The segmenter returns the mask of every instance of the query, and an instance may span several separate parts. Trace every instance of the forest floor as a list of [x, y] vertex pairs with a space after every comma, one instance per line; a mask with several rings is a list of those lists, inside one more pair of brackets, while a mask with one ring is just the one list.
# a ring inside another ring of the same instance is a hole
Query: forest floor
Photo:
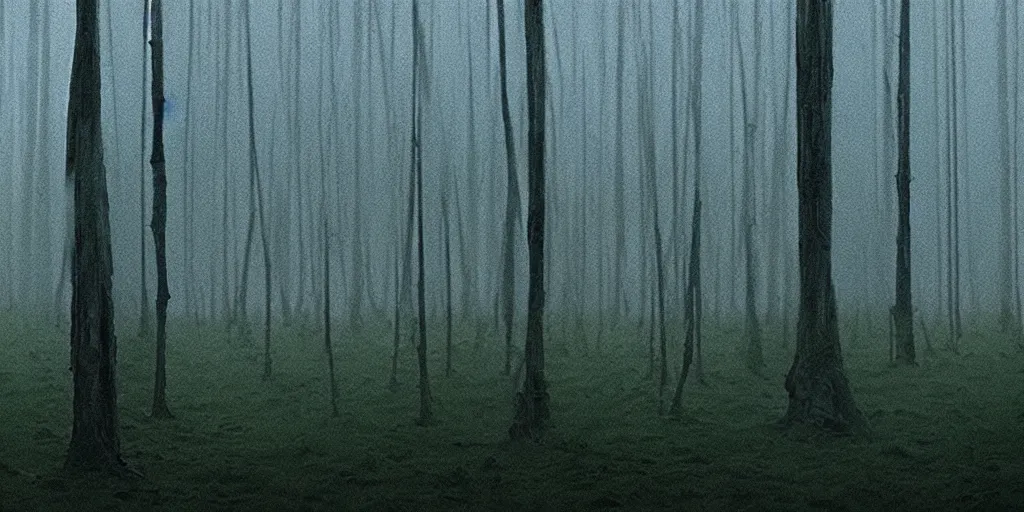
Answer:
[[345, 332], [335, 342], [342, 400], [340, 417], [330, 417], [322, 336], [316, 332], [286, 331], [275, 335], [273, 379], [262, 381], [262, 344], [239, 345], [218, 329], [172, 323], [169, 330], [168, 397], [175, 420], [150, 420], [153, 344], [122, 333], [119, 344], [120, 410], [123, 455], [146, 476], [133, 482], [66, 476], [61, 468], [70, 432], [70, 381], [66, 329], [0, 318], [0, 510], [593, 510], [1024, 510], [1024, 355], [999, 336], [966, 336], [960, 356], [943, 351], [927, 357], [915, 368], [890, 368], [883, 337], [870, 349], [846, 349], [846, 364], [855, 395], [874, 432], [869, 437], [843, 437], [782, 430], [775, 425], [787, 406], [782, 381], [791, 359], [770, 336], [763, 376], [754, 376], [742, 366], [740, 330], [710, 332], [705, 341], [706, 384], [685, 388], [685, 413], [676, 419], [658, 416], [656, 382], [647, 378], [646, 336], [616, 336], [600, 355], [584, 351], [560, 329], [550, 329], [547, 368], [553, 425], [542, 444], [507, 441], [513, 387], [501, 371], [498, 342], [457, 336], [453, 377], [443, 376], [443, 337], [432, 332], [431, 368], [436, 424], [425, 428], [415, 424], [418, 398], [413, 350], [407, 339], [402, 342], [398, 388], [388, 389], [391, 334], [385, 329], [366, 329], [357, 337]]

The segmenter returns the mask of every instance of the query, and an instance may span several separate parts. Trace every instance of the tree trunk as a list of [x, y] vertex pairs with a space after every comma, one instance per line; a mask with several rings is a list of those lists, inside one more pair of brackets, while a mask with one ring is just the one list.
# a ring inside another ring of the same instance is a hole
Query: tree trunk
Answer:
[[424, 236], [423, 215], [423, 182], [421, 133], [422, 121], [422, 103], [419, 98], [424, 87], [418, 82], [425, 77], [420, 77], [421, 67], [426, 67], [418, 61], [423, 58], [422, 37], [422, 27], [420, 26], [417, 0], [413, 0], [412, 12], [413, 30], [413, 89], [414, 93], [413, 116], [413, 134], [412, 143], [414, 150], [414, 156], [416, 181], [415, 186], [417, 209], [417, 217], [418, 305], [419, 342], [417, 346], [419, 373], [420, 406], [418, 422], [421, 426], [429, 424], [433, 421], [431, 404], [432, 400], [428, 373], [427, 354], [425, 288]]
[[913, 317], [911, 279], [910, 198], [910, 85], [909, 0], [901, 0], [900, 16], [899, 63], [898, 86], [899, 156], [897, 180], [897, 192], [899, 204], [899, 211], [897, 239], [895, 304], [893, 315], [896, 345], [895, 361], [908, 365], [916, 364], [913, 331]]
[[503, 245], [503, 307], [505, 327], [505, 360], [503, 374], [510, 375], [513, 350], [512, 336], [515, 302], [515, 233], [520, 221], [520, 202], [518, 177], [507, 90], [507, 62], [505, 37], [504, 0], [497, 0], [497, 5], [499, 48], [501, 108], [504, 130], [507, 170], [507, 189], [505, 215], [505, 231]]
[[445, 361], [445, 373], [446, 377], [451, 377], [452, 369], [452, 323], [453, 319], [452, 288], [452, 276], [451, 253], [450, 214], [447, 201], [448, 190], [442, 197], [441, 202], [443, 229], [444, 262], [445, 266], [446, 296], [446, 314], [445, 318], [446, 328]]
[[171, 414], [167, 406], [166, 397], [166, 331], [167, 307], [170, 297], [167, 280], [166, 248], [167, 186], [163, 141], [164, 80], [163, 71], [162, 4], [161, 0], [151, 0], [152, 36], [151, 40], [152, 72], [153, 144], [150, 162], [153, 172], [153, 205], [151, 226], [156, 257], [157, 283], [156, 310], [157, 319], [156, 332], [156, 356], [154, 390], [152, 408], [152, 416], [158, 418], [170, 418]]
[[142, 58], [142, 94], [140, 128], [140, 157], [141, 161], [139, 187], [140, 185], [139, 203], [140, 213], [139, 217], [140, 237], [140, 317], [139, 339], [147, 337], [150, 331], [150, 323], [148, 303], [147, 280], [147, 265], [145, 235], [145, 173], [146, 169], [145, 158], [146, 85], [146, 47], [149, 43], [147, 38], [149, 34], [150, 9], [150, 0], [143, 0], [144, 7], [143, 12], [143, 32], [144, 46]]
[[545, 83], [545, 54], [542, 6], [542, 0], [525, 0], [524, 17], [526, 47], [527, 95], [529, 126], [529, 176], [529, 204], [527, 225], [530, 277], [528, 297], [527, 330], [525, 349], [525, 374], [521, 391], [517, 393], [515, 418], [508, 432], [512, 439], [524, 438], [538, 440], [543, 434], [549, 414], [549, 398], [544, 373], [544, 274], [545, 197], [544, 160], [545, 135], [544, 131]]
[[[757, 132], [756, 113], [753, 113], [755, 100], [748, 93], [743, 50], [738, 30], [738, 23], [734, 23], [733, 28], [739, 49], [738, 55], [739, 59], [741, 100], [744, 125], [743, 152], [744, 175], [742, 192], [743, 198], [743, 209], [742, 220], [744, 256], [745, 291], [745, 321], [747, 340], [745, 363], [748, 369], [758, 374], [764, 367], [763, 353], [760, 328], [756, 308], [756, 285], [754, 243], [754, 225], [756, 221], [756, 197], [754, 171], [754, 160], [755, 140]], [[756, 58], [754, 72], [755, 76], [754, 95], [758, 93], [756, 76], [759, 72]], [[757, 7], [755, 3], [755, 19]]]
[[859, 431], [867, 429], [867, 422], [857, 407], [843, 368], [831, 266], [832, 196], [831, 155], [831, 96], [833, 76], [832, 41], [832, 3], [828, 0], [798, 0], [796, 22], [798, 133], [798, 166], [800, 261], [800, 309], [794, 361], [786, 377], [785, 388], [789, 396], [788, 408], [782, 421], [787, 425], [803, 424], [835, 431]]
[[71, 369], [73, 373], [73, 419], [71, 436], [65, 464], [67, 468], [123, 472], [125, 467], [120, 454], [116, 375], [117, 366], [112, 289], [112, 262], [108, 199], [102, 148], [99, 39], [98, 38], [97, 0], [78, 0], [77, 5], [77, 25], [69, 94], [66, 157], [67, 180], [74, 186], [74, 215], [75, 247], [72, 276], [71, 329]]
[[[320, 212], [323, 234], [323, 302], [324, 344], [327, 361], [332, 416], [337, 417], [339, 413], [338, 408], [338, 390], [335, 375], [335, 367], [334, 354], [331, 339], [331, 302], [330, 297], [331, 291], [329, 214], [326, 176], [327, 158], [324, 140], [323, 99], [323, 58], [323, 46], [321, 46], [318, 86], [318, 129], [320, 180]], [[329, 32], [328, 40], [333, 41], [333, 26], [328, 18]]]
[[267, 238], [267, 231], [264, 211], [262, 186], [257, 157], [255, 130], [255, 120], [252, 75], [252, 54], [251, 31], [250, 0], [245, 0], [246, 50], [249, 139], [249, 160], [251, 174], [255, 182], [255, 191], [262, 249], [264, 261], [265, 309], [263, 380], [270, 379], [272, 372], [271, 345], [271, 263]]

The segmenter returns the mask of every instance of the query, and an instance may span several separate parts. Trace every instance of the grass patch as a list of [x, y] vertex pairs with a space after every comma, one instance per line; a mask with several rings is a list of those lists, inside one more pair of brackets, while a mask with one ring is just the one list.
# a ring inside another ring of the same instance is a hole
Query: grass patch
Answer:
[[144, 471], [146, 479], [135, 482], [67, 478], [60, 469], [71, 429], [67, 331], [59, 326], [0, 317], [0, 510], [534, 510], [667, 509], [732, 510], [1024, 510], [1024, 357], [996, 336], [967, 337], [962, 356], [940, 353], [926, 357], [917, 368], [889, 368], [881, 339], [873, 349], [847, 349], [846, 362], [854, 393], [874, 432], [868, 439], [779, 430], [775, 424], [787, 405], [782, 383], [790, 356], [769, 344], [765, 377], [753, 376], [743, 368], [738, 330], [709, 330], [705, 352], [707, 385], [686, 388], [684, 416], [670, 419], [657, 416], [655, 383], [646, 379], [646, 336], [623, 332], [605, 337], [612, 342], [598, 353], [556, 327], [551, 329], [547, 361], [553, 426], [542, 445], [507, 441], [513, 405], [510, 382], [502, 376], [499, 339], [474, 339], [467, 331], [457, 335], [453, 378], [443, 377], [442, 337], [434, 333], [431, 365], [436, 425], [424, 428], [414, 424], [418, 401], [413, 348], [403, 340], [398, 389], [388, 390], [391, 333], [385, 328], [366, 328], [358, 335], [343, 333], [335, 342], [342, 400], [340, 417], [331, 419], [321, 333], [281, 327], [275, 336], [273, 380], [261, 381], [261, 346], [229, 342], [222, 328], [172, 323], [169, 330], [168, 395], [174, 421], [149, 420], [153, 342], [119, 337], [122, 441], [124, 457]]

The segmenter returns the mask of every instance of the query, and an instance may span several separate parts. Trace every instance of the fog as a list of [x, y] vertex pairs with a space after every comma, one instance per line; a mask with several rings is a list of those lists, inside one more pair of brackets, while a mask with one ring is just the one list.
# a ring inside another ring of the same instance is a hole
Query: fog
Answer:
[[[334, 313], [338, 318], [387, 311], [394, 300], [394, 260], [403, 242], [409, 135], [412, 46], [409, 2], [373, 2], [359, 14], [351, 2], [342, 2], [332, 41], [324, 3], [252, 1], [256, 144], [263, 174], [274, 292], [273, 309], [312, 311], [320, 292], [320, 166], [327, 170], [326, 208], [332, 241]], [[638, 43], [652, 46], [657, 185], [670, 297], [681, 297], [693, 187], [692, 131], [689, 127], [691, 9], [681, 9], [677, 86], [678, 178], [673, 170], [673, 4], [654, 1], [650, 12], [629, 2], [621, 20], [617, 2], [551, 2], [545, 9], [548, 73], [548, 311], [620, 312], [641, 319], [652, 289], [653, 243], [641, 225], [646, 206], [637, 111]], [[220, 315], [238, 285], [249, 204], [245, 46], [239, 2], [199, 2], [194, 6], [192, 81], [188, 81], [190, 2], [167, 2], [164, 11], [170, 314]], [[428, 93], [424, 96], [423, 147], [427, 305], [435, 313], [444, 303], [441, 195], [451, 191], [454, 307], [468, 315], [491, 316], [500, 284], [506, 177], [498, 87], [497, 32], [493, 6], [476, 1], [438, 0], [423, 2]], [[64, 131], [74, 26], [73, 2], [39, 2], [31, 19], [29, 2], [3, 1], [0, 46], [0, 305], [20, 310], [61, 312], [70, 294], [62, 249], [65, 245]], [[882, 26], [880, 4], [838, 0], [835, 7], [835, 81], [833, 101], [834, 274], [841, 316], [864, 310], [882, 323], [893, 298], [895, 247], [895, 118], [885, 119], [885, 79], [890, 80], [894, 111], [897, 25]], [[762, 3], [759, 31], [755, 31], [753, 1], [729, 2], [737, 11], [752, 116], [756, 210], [754, 231], [759, 315], [777, 315], [796, 298], [796, 145], [792, 15], [786, 2]], [[140, 303], [140, 234], [146, 243], [148, 298], [155, 283], [151, 232], [150, 102], [148, 81], [143, 85], [142, 3], [118, 0], [101, 4], [103, 125], [113, 233], [114, 284], [120, 320], [137, 317]], [[962, 309], [970, 318], [995, 314], [1006, 275], [998, 263], [1009, 245], [1003, 234], [997, 91], [995, 1], [964, 2], [963, 34], [958, 34], [960, 213]], [[720, 316], [740, 313], [744, 291], [740, 225], [743, 131], [740, 75], [730, 72], [730, 27], [723, 2], [711, 1], [705, 7], [702, 92], [705, 309]], [[913, 293], [915, 308], [929, 321], [942, 321], [946, 254], [935, 237], [945, 234], [945, 179], [948, 6], [939, 7], [939, 48], [933, 41], [934, 3], [914, 2], [911, 15], [911, 128]], [[522, 9], [508, 4], [508, 88], [522, 197], [526, 200], [525, 79]], [[262, 304], [262, 253], [255, 237], [248, 307]], [[617, 133], [623, 137], [624, 211], [614, 203]], [[525, 308], [525, 231], [517, 231], [517, 298]], [[623, 22], [622, 123], [616, 117], [618, 23]], [[619, 276], [615, 270], [616, 218], [624, 219], [626, 257]], [[882, 72], [883, 43], [892, 45], [887, 73]], [[140, 148], [140, 118], [144, 104], [146, 138]], [[141, 232], [140, 185], [143, 193], [146, 229]], [[610, 295], [621, 285], [624, 301], [616, 305]]]

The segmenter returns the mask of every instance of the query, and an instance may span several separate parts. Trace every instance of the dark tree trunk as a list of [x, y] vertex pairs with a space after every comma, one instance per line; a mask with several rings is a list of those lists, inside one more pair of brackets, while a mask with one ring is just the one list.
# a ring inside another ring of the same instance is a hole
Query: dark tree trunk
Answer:
[[146, 38], [150, 32], [149, 25], [150, 20], [149, 5], [149, 0], [143, 0], [144, 5], [143, 12], [143, 32], [144, 46], [142, 58], [142, 94], [140, 126], [140, 176], [139, 185], [140, 189], [139, 200], [140, 214], [139, 219], [140, 239], [140, 319], [139, 338], [144, 338], [150, 334], [150, 323], [148, 303], [147, 280], [147, 265], [145, 235], [145, 138], [146, 104], [146, 47], [150, 43]]
[[497, 24], [499, 43], [500, 87], [501, 110], [504, 130], [507, 170], [507, 189], [505, 215], [505, 229], [503, 245], [503, 276], [502, 299], [505, 327], [505, 358], [503, 374], [510, 375], [513, 350], [512, 333], [514, 319], [515, 297], [515, 233], [520, 221], [520, 196], [514, 142], [510, 114], [507, 85], [507, 62], [505, 36], [504, 0], [497, 0]]
[[901, 0], [900, 20], [898, 92], [899, 155], [897, 179], [897, 192], [899, 204], [897, 237], [895, 306], [893, 312], [893, 319], [895, 334], [895, 362], [910, 365], [915, 364], [911, 278], [910, 199], [910, 86], [909, 0]]
[[[745, 362], [748, 369], [756, 373], [760, 373], [764, 366], [761, 332], [756, 307], [756, 279], [754, 245], [754, 227], [756, 220], [756, 195], [754, 179], [754, 160], [755, 142], [757, 131], [755, 106], [758, 92], [757, 81], [759, 59], [755, 57], [753, 93], [748, 92], [743, 50], [737, 22], [733, 24], [734, 36], [739, 47], [738, 62], [740, 74], [741, 104], [744, 124], [743, 153], [744, 174], [742, 191], [743, 199], [742, 225], [744, 254], [745, 294], [745, 321], [747, 344]], [[757, 7], [755, 3], [755, 21], [757, 17]]]
[[798, 0], [796, 21], [798, 162], [797, 177], [799, 196], [800, 308], [794, 361], [786, 377], [785, 388], [789, 396], [788, 409], [782, 421], [787, 425], [803, 424], [836, 431], [867, 430], [867, 422], [857, 407], [844, 371], [840, 343], [831, 265], [832, 197], [831, 154], [831, 96], [833, 76], [832, 39], [832, 2], [828, 0]]
[[157, 276], [156, 317], [156, 355], [154, 389], [152, 408], [152, 415], [157, 418], [170, 418], [171, 414], [167, 406], [166, 397], [166, 331], [167, 307], [170, 296], [168, 289], [166, 255], [167, 180], [165, 166], [163, 135], [164, 86], [163, 67], [162, 11], [162, 0], [153, 0], [151, 5], [152, 27], [151, 49], [152, 67], [153, 144], [150, 162], [153, 172], [153, 203], [151, 228], [154, 239]]
[[417, 295], [418, 311], [419, 337], [417, 348], [419, 375], [420, 406], [418, 424], [423, 425], [430, 424], [433, 420], [427, 358], [425, 287], [424, 236], [423, 215], [423, 183], [421, 134], [422, 122], [422, 104], [420, 97], [423, 88], [419, 81], [425, 77], [419, 77], [422, 65], [419, 61], [424, 58], [422, 44], [422, 30], [420, 26], [417, 0], [413, 0], [412, 12], [413, 32], [413, 89], [414, 93], [413, 116], [413, 134], [412, 143], [414, 150], [415, 173], [416, 181], [415, 186], [417, 209], [417, 248], [418, 270], [418, 291]]
[[112, 263], [108, 199], [102, 148], [99, 39], [96, 0], [78, 0], [77, 5], [77, 25], [69, 94], [66, 157], [67, 179], [74, 187], [74, 231], [75, 245], [72, 270], [71, 340], [71, 370], [73, 374], [73, 419], [71, 436], [65, 464], [67, 468], [123, 472], [124, 464], [120, 455], [116, 375], [117, 357], [112, 290]]
[[525, 348], [525, 373], [522, 390], [517, 394], [515, 418], [508, 432], [513, 439], [526, 438], [536, 440], [542, 436], [549, 413], [549, 399], [544, 373], [544, 270], [545, 201], [544, 156], [545, 137], [544, 128], [545, 84], [545, 52], [542, 7], [542, 0], [526, 0], [524, 10], [527, 69], [527, 95], [529, 126], [529, 173], [528, 177], [529, 203], [527, 229], [530, 275], [527, 318], [527, 332]]

